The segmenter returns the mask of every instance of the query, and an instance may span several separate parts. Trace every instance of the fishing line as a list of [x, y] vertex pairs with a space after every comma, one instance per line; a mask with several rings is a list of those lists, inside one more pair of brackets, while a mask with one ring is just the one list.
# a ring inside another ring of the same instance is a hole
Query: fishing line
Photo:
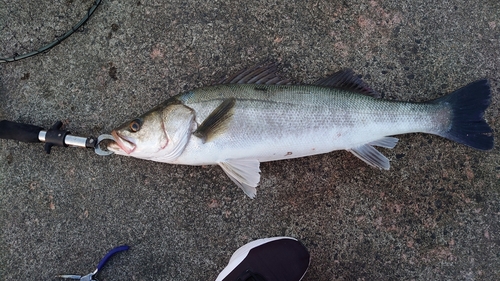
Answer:
[[[28, 1], [4, 0], [0, 0], [0, 63], [13, 62], [40, 54], [46, 52], [66, 39], [87, 22], [103, 0], [32, 0]], [[74, 24], [76, 18], [82, 19]]]

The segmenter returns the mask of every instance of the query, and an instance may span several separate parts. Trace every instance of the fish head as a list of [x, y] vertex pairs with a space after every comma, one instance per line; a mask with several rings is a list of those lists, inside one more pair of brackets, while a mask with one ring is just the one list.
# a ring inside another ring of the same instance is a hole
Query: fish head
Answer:
[[187, 107], [176, 100], [168, 100], [168, 101], [154, 108], [148, 112], [121, 125], [113, 130], [111, 133], [114, 139], [106, 148], [116, 154], [130, 156], [138, 158], [170, 163], [182, 154], [184, 148], [188, 142], [196, 125], [194, 118], [195, 114], [191, 108]]
[[169, 142], [164, 126], [161, 114], [158, 110], [152, 110], [138, 117], [126, 122], [114, 129], [111, 133], [114, 139], [107, 147], [107, 149], [117, 154], [130, 156], [138, 158], [146, 159], [150, 158], [162, 150], [166, 148]]

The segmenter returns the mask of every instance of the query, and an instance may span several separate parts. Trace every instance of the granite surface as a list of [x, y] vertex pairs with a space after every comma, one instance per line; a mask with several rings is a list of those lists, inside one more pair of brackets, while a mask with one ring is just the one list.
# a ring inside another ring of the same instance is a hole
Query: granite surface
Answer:
[[[55, 147], [50, 155], [44, 154], [43, 145], [0, 140], [0, 280], [57, 280], [54, 275], [65, 273], [85, 274], [93, 270], [100, 258], [112, 247], [127, 243], [132, 249], [113, 258], [98, 275], [99, 280], [214, 280], [237, 248], [254, 239], [273, 236], [290, 236], [300, 239], [311, 252], [312, 261], [304, 280], [500, 280], [500, 153], [498, 143], [490, 152], [477, 151], [433, 135], [411, 134], [402, 136], [394, 150], [380, 149], [392, 160], [389, 172], [373, 169], [349, 153], [341, 151], [310, 157], [261, 164], [261, 182], [256, 199], [250, 200], [230, 181], [219, 167], [176, 166], [117, 156], [98, 157], [91, 150]], [[82, 29], [48, 52], [25, 60], [0, 65], [0, 118], [48, 127], [60, 119], [73, 134], [84, 136], [108, 133], [117, 125], [180, 92], [212, 83], [221, 77], [268, 58], [281, 61], [284, 75], [298, 81], [309, 83], [342, 68], [351, 68], [387, 99], [417, 101], [433, 99], [478, 79], [488, 78], [492, 87], [492, 102], [485, 116], [496, 133], [500, 128], [500, 2], [496, 0], [474, 1], [375, 0], [371, 1], [179, 1], [104, 0], [92, 18]], [[65, 0], [60, 6], [39, 1], [38, 8], [63, 17], [69, 8], [90, 6], [92, 1]], [[10, 9], [33, 9], [32, 1], [13, 1]], [[22, 23], [11, 21], [10, 29], [23, 28]], [[40, 25], [50, 24], [50, 18], [44, 18]]]

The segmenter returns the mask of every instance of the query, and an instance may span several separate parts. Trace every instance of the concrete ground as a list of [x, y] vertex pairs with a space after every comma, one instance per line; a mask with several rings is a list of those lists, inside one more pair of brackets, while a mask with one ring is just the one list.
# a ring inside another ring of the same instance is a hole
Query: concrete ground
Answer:
[[[226, 176], [219, 167], [176, 166], [117, 156], [98, 156], [88, 149], [54, 148], [50, 156], [44, 153], [42, 144], [28, 144], [0, 139], [0, 280], [56, 280], [55, 274], [91, 272], [108, 249], [126, 243], [132, 248], [110, 261], [98, 276], [99, 280], [214, 280], [238, 247], [256, 238], [285, 235], [299, 238], [311, 252], [312, 261], [305, 280], [500, 280], [500, 154], [498, 144], [489, 152], [477, 151], [436, 136], [412, 134], [403, 136], [394, 150], [380, 149], [392, 160], [390, 171], [374, 170], [347, 152], [340, 151], [311, 157], [261, 164], [262, 178], [256, 200], [248, 199]], [[492, 102], [485, 117], [496, 132], [500, 131], [500, 2], [496, 0], [478, 1], [375, 0], [371, 1], [179, 1], [105, 0], [83, 29], [47, 53], [21, 61], [0, 65], [0, 118], [47, 127], [62, 119], [73, 134], [84, 136], [108, 133], [117, 125], [180, 92], [212, 83], [221, 77], [268, 58], [282, 61], [284, 75], [303, 82], [312, 82], [341, 68], [352, 68], [387, 99], [418, 101], [433, 99], [475, 80], [488, 77], [492, 87]], [[91, 5], [91, 1], [60, 1], [64, 6], [37, 1], [38, 11], [52, 11], [63, 18], [67, 11]], [[10, 9], [33, 9], [29, 1], [12, 1]], [[11, 29], [26, 28], [18, 21], [4, 21]], [[40, 26], [50, 24], [50, 17], [43, 17]], [[36, 30], [37, 23], [34, 19], [28, 23]]]

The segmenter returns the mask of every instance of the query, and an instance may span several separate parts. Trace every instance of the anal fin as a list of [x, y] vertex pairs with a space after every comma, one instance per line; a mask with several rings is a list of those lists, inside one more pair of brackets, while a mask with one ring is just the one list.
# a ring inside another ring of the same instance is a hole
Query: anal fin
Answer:
[[394, 148], [397, 143], [399, 139], [394, 137], [385, 137], [383, 138], [369, 143], [369, 145], [376, 146], [377, 146], [390, 149]]
[[225, 161], [218, 163], [231, 180], [244, 191], [246, 195], [253, 199], [256, 195], [256, 188], [260, 180], [260, 162], [255, 159], [229, 159]]
[[384, 137], [384, 138], [353, 148], [349, 149], [349, 151], [362, 160], [366, 163], [370, 165], [381, 169], [388, 170], [390, 167], [389, 159], [381, 153], [375, 148], [372, 146], [378, 146], [391, 149], [397, 144], [398, 139], [393, 137]]

